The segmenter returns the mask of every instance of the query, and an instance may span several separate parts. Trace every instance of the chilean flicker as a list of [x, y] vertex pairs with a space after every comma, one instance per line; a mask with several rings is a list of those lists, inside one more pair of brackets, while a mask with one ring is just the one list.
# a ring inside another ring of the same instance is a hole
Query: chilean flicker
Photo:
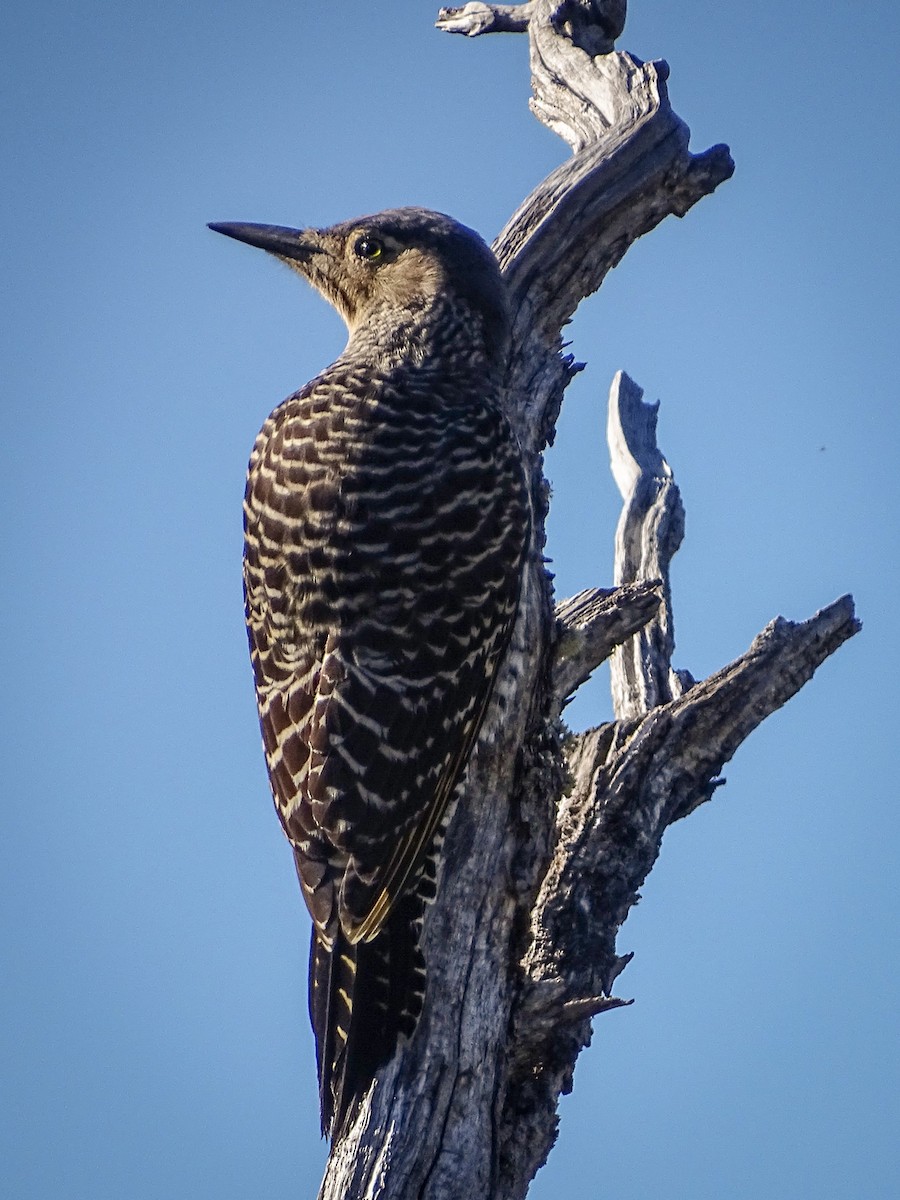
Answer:
[[273, 254], [312, 284], [341, 313], [350, 333], [341, 357], [273, 411], [257, 438], [250, 461], [244, 505], [246, 617], [264, 747], [276, 808], [293, 851], [302, 892], [313, 921], [310, 969], [310, 1013], [316, 1039], [322, 1131], [338, 1138], [379, 1069], [414, 1030], [424, 1000], [425, 974], [420, 938], [424, 904], [433, 894], [437, 857], [448, 806], [479, 733], [515, 618], [529, 525], [529, 507], [518, 445], [501, 408], [501, 382], [510, 341], [505, 288], [493, 254], [477, 234], [443, 214], [404, 207], [319, 230], [225, 223], [210, 228]]

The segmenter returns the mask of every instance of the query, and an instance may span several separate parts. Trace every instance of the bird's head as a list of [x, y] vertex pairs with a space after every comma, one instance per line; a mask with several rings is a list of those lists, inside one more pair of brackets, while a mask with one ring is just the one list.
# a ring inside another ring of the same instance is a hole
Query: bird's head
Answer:
[[213, 230], [270, 252], [309, 281], [339, 311], [352, 336], [360, 329], [388, 329], [407, 317], [426, 317], [441, 299], [466, 305], [481, 321], [485, 351], [497, 363], [505, 356], [509, 325], [505, 287], [494, 255], [477, 233], [443, 214], [419, 208], [399, 208], [321, 229], [297, 229], [259, 224], [221, 223], [209, 225]]

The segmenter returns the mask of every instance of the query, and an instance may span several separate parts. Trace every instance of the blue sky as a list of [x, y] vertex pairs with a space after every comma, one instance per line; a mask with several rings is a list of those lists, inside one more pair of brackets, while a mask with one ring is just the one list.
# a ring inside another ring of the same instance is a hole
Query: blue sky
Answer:
[[[0, 1149], [7, 1194], [15, 1200], [312, 1196], [325, 1155], [317, 1130], [312, 1042], [305, 1011], [307, 920], [265, 784], [242, 626], [240, 504], [247, 453], [267, 412], [341, 350], [339, 318], [275, 262], [205, 231], [209, 219], [321, 224], [405, 202], [447, 210], [492, 238], [527, 191], [567, 153], [528, 113], [527, 43], [521, 38], [450, 39], [431, 28], [437, 6], [416, 2], [120, 4], [41, 2], [5, 13], [3, 293], [4, 619], [4, 799], [0, 837]], [[602, 436], [609, 379], [622, 366], [661, 404], [660, 438], [687, 504], [687, 539], [673, 569], [678, 664], [701, 677], [736, 656], [776, 613], [798, 620], [851, 590], [866, 628], [740, 750], [715, 801], [673, 829], [618, 946], [636, 953], [618, 988], [637, 1003], [599, 1019], [562, 1112], [560, 1141], [530, 1194], [756, 1200], [885, 1200], [898, 1194], [898, 1080], [896, 687], [897, 417], [897, 9], [886, 2], [747, 6], [634, 0], [621, 47], [671, 63], [670, 93], [699, 150], [725, 140], [738, 163], [733, 181], [635, 246], [571, 326], [575, 353], [589, 365], [571, 388], [547, 466], [555, 490], [549, 541], [560, 595], [609, 581], [617, 503]], [[608, 717], [607, 681], [600, 671], [569, 712], [580, 727]]]

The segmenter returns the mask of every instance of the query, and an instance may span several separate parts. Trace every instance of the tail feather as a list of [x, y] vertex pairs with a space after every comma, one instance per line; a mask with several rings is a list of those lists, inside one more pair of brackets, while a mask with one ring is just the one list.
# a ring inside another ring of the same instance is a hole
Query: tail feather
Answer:
[[363, 1099], [377, 1071], [392, 1058], [401, 1036], [411, 1037], [421, 1011], [425, 987], [425, 966], [419, 943], [425, 901], [415, 893], [402, 897], [378, 935], [369, 942], [351, 944], [341, 932], [329, 952], [313, 931], [310, 956], [309, 1007], [316, 1043], [322, 1134], [337, 1139]]

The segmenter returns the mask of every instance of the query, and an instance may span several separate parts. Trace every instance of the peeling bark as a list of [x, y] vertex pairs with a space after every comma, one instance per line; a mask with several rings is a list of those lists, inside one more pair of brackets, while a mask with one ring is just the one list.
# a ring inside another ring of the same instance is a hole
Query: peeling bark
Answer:
[[[684, 532], [678, 488], [656, 443], [655, 410], [625, 375], [616, 376], [610, 399], [609, 436], [613, 472], [625, 500], [616, 538], [615, 587], [595, 587], [555, 606], [542, 556], [548, 491], [540, 456], [552, 436], [566, 385], [580, 366], [562, 354], [561, 328], [636, 239], [669, 215], [681, 216], [731, 175], [734, 166], [724, 145], [693, 156], [687, 128], [668, 105], [665, 63], [644, 63], [612, 47], [624, 24], [625, 0], [534, 0], [514, 6], [477, 3], [440, 11], [438, 27], [471, 37], [491, 32], [528, 32], [536, 116], [570, 143], [574, 155], [539, 185], [507, 223], [494, 246], [510, 289], [515, 331], [508, 369], [508, 407], [522, 444], [535, 512], [534, 538], [513, 645], [449, 828], [438, 897], [425, 922], [428, 998], [418, 1031], [379, 1075], [350, 1130], [331, 1150], [320, 1200], [373, 1197], [395, 1200], [520, 1200], [556, 1138], [558, 1096], [571, 1088], [575, 1060], [590, 1038], [590, 1017], [625, 1003], [612, 990], [629, 957], [616, 954], [616, 935], [658, 854], [665, 829], [714, 795], [723, 765], [758, 723], [788, 700], [859, 626], [847, 596], [800, 624], [774, 620], [740, 658], [701, 683], [674, 669], [669, 565]], [[572, 692], [611, 655], [615, 721], [581, 734], [568, 734], [558, 717]]]

